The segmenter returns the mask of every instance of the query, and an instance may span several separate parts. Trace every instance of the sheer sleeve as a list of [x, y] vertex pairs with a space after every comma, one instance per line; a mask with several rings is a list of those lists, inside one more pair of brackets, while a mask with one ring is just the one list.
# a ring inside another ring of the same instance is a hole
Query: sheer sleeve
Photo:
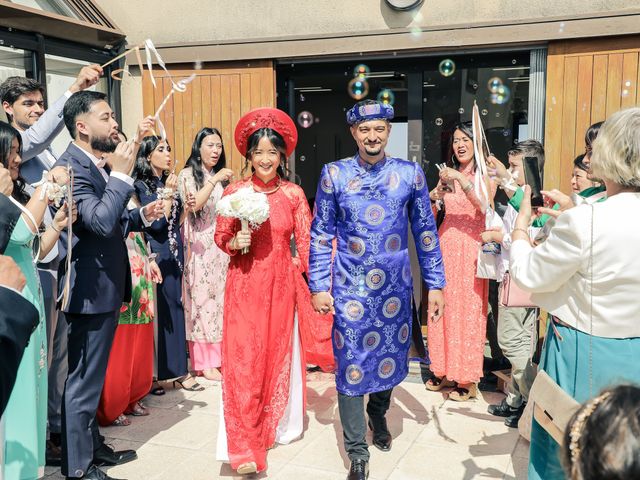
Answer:
[[184, 204], [186, 200], [186, 196], [187, 192], [193, 193], [197, 191], [194, 178], [190, 167], [182, 169], [178, 176], [178, 192], [183, 204]]
[[308, 272], [309, 268], [310, 235], [311, 225], [311, 214], [307, 200], [301, 188], [295, 188], [294, 233], [298, 253], [301, 263], [303, 272]]

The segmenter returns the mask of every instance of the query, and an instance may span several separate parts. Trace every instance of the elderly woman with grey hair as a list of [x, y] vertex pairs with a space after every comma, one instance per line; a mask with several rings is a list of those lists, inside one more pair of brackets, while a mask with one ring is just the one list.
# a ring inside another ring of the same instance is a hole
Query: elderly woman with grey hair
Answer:
[[[522, 288], [533, 293], [532, 301], [550, 313], [551, 318], [540, 366], [563, 390], [580, 402], [584, 402], [606, 387], [621, 383], [640, 383], [640, 368], [637, 363], [640, 353], [640, 256], [636, 253], [640, 241], [640, 223], [629, 219], [629, 212], [638, 212], [640, 207], [640, 107], [617, 112], [605, 122], [593, 146], [591, 166], [594, 175], [603, 180], [607, 189], [607, 200], [593, 205], [585, 204], [562, 212], [545, 243], [534, 248], [529, 241], [528, 231], [531, 219], [530, 195], [525, 195], [512, 237], [510, 268], [512, 279]], [[558, 445], [534, 419], [532, 428], [529, 470], [529, 479], [565, 479], [559, 460]]]

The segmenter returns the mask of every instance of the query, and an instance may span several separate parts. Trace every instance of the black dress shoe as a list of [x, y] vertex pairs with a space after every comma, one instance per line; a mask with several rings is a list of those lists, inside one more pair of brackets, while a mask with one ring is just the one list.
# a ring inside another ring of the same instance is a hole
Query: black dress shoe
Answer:
[[514, 408], [508, 405], [504, 398], [499, 404], [489, 405], [487, 411], [492, 415], [502, 417], [509, 417], [517, 413], [519, 410], [518, 408]]
[[390, 451], [392, 442], [392, 437], [387, 427], [386, 418], [382, 417], [382, 418], [369, 417], [368, 426], [372, 430], [373, 434], [373, 445], [382, 451]]
[[[104, 472], [98, 468], [93, 464], [88, 470], [83, 477], [80, 477], [80, 479], [85, 480], [125, 480], [123, 479], [117, 479], [109, 476]], [[80, 480], [76, 477], [65, 477], [69, 480]]]
[[46, 466], [50, 466], [57, 467], [61, 466], [61, 459], [62, 455], [61, 446], [54, 441], [53, 436], [51, 439], [46, 441], [45, 462]]
[[505, 425], [511, 428], [518, 428], [518, 425], [519, 421], [523, 414], [526, 404], [524, 401], [520, 408], [516, 409], [515, 413], [507, 417], [504, 421]]
[[98, 449], [94, 451], [93, 463], [98, 466], [112, 466], [124, 464], [137, 459], [137, 453], [133, 450], [129, 450], [115, 451], [110, 447], [103, 443]]
[[369, 466], [367, 461], [363, 459], [354, 459], [351, 464], [347, 480], [366, 480], [369, 475]]

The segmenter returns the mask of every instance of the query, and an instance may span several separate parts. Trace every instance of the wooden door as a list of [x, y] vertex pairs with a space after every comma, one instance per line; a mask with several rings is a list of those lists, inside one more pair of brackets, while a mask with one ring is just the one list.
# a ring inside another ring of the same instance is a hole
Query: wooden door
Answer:
[[637, 86], [640, 81], [640, 36], [560, 42], [550, 44], [548, 52], [546, 102], [545, 143], [546, 164], [545, 171], [545, 185], [547, 189], [556, 188], [569, 193], [574, 158], [585, 151], [584, 138], [587, 128], [592, 124], [604, 120], [613, 113], [624, 108], [640, 105], [640, 93]]
[[[191, 151], [191, 146], [196, 133], [203, 127], [214, 127], [221, 131], [228, 167], [233, 169], [238, 175], [245, 161], [233, 142], [234, 128], [242, 115], [253, 108], [275, 106], [275, 72], [271, 61], [262, 61], [249, 64], [224, 64], [204, 65], [202, 69], [194, 70], [190, 64], [187, 69], [184, 65], [173, 65], [168, 68], [175, 82], [195, 73], [196, 77], [188, 86], [184, 93], [174, 93], [162, 112], [160, 117], [166, 129], [169, 142], [173, 149], [178, 171], [183, 167]], [[154, 69], [157, 87], [155, 89], [146, 70], [143, 79], [144, 115], [153, 115], [173, 86], [166, 73], [160, 69]]]

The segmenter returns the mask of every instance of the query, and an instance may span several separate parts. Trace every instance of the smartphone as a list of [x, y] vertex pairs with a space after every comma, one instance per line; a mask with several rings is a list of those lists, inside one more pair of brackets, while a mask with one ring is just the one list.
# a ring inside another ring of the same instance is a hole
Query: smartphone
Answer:
[[542, 187], [542, 183], [538, 166], [537, 157], [524, 157], [523, 162], [523, 167], [526, 184], [530, 186], [531, 190], [531, 207], [540, 207], [544, 206], [544, 200], [541, 193]]

